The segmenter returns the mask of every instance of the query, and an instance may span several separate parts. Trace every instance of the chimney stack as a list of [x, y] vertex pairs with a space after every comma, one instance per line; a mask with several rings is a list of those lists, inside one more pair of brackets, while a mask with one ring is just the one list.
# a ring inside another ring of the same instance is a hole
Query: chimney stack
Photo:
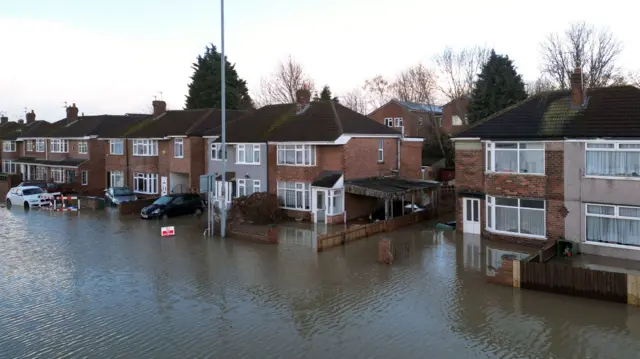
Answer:
[[69, 124], [77, 120], [78, 118], [78, 113], [79, 111], [74, 102], [72, 105], [73, 106], [67, 107], [66, 111], [67, 113], [67, 124]]
[[576, 67], [574, 71], [570, 76], [571, 88], [571, 108], [582, 108], [585, 102], [583, 84], [583, 76], [580, 67]]
[[0, 119], [0, 125], [4, 125], [4, 124], [8, 123], [9, 119], [7, 116], [1, 116]]
[[158, 116], [166, 112], [166, 102], [161, 100], [155, 100], [152, 102], [153, 112], [153, 117]]
[[301, 113], [306, 109], [310, 102], [311, 97], [311, 93], [309, 89], [307, 84], [304, 84], [302, 89], [297, 90], [296, 93], [296, 114], [300, 114]]
[[34, 123], [36, 120], [36, 115], [33, 109], [30, 113], [27, 113], [26, 118], [26, 123], [29, 124]]

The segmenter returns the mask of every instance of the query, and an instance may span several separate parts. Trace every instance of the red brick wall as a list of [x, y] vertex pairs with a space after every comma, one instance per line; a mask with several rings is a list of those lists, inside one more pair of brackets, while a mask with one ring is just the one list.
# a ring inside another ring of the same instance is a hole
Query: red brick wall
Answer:
[[277, 145], [268, 145], [268, 184], [270, 193], [275, 193], [277, 188], [277, 181], [300, 182], [312, 182], [324, 170], [329, 170], [344, 171], [344, 165], [343, 146], [316, 146], [316, 166], [277, 166]]
[[43, 159], [43, 160], [47, 158], [46, 151], [50, 150], [49, 149], [49, 140], [47, 139], [43, 142], [45, 142], [45, 152], [37, 152], [36, 149], [37, 148], [36, 144], [37, 140], [32, 140], [33, 144], [32, 149], [34, 150], [32, 151], [26, 151], [26, 141], [23, 141], [23, 145], [25, 149], [25, 151], [20, 153], [24, 153], [24, 156], [31, 157], [38, 159]]
[[202, 151], [203, 145], [206, 149], [207, 140], [200, 137], [190, 137], [185, 140], [185, 158], [189, 153], [190, 165], [189, 173], [190, 175], [190, 187], [199, 188], [200, 182], [200, 176], [205, 174], [208, 161], [209, 152], [208, 150]]
[[344, 145], [345, 167], [345, 179], [352, 179], [392, 175], [392, 170], [398, 170], [397, 160], [398, 139], [394, 138], [384, 138], [383, 153], [384, 162], [378, 162], [378, 152], [379, 138], [352, 138], [348, 143]]
[[352, 195], [347, 193], [345, 197], [345, 208], [347, 211], [347, 219], [350, 220], [364, 217], [368, 217], [371, 213], [379, 207], [379, 201], [377, 198], [361, 196]]
[[[384, 118], [395, 118], [399, 117], [403, 118], [403, 124], [405, 128], [405, 135], [410, 136], [418, 136], [411, 131], [414, 130], [410, 123], [415, 122], [408, 119], [414, 115], [404, 107], [394, 102], [391, 102], [379, 108], [372, 113], [370, 117], [379, 123], [384, 124]], [[395, 127], [392, 128], [396, 129]]]
[[484, 150], [455, 150], [456, 191], [462, 190], [469, 191], [476, 191], [483, 192], [485, 188], [484, 181]]
[[400, 176], [405, 178], [414, 179], [421, 179], [422, 177], [421, 169], [422, 161], [422, 150], [423, 142], [405, 141], [401, 141], [401, 159]]
[[[101, 195], [103, 190], [106, 188], [106, 174], [105, 167], [108, 142], [96, 139], [88, 140], [88, 151], [91, 156], [88, 161], [79, 166], [76, 178], [77, 182], [75, 187], [78, 192], [89, 195]], [[86, 170], [88, 175], [88, 183], [85, 187], [81, 185], [81, 171]], [[75, 150], [77, 154], [77, 146]]]

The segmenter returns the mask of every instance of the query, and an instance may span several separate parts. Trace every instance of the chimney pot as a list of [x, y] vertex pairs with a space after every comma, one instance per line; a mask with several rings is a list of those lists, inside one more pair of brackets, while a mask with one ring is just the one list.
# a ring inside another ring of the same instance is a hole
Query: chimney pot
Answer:
[[308, 84], [304, 83], [306, 84], [303, 84], [303, 88], [296, 91], [296, 113], [299, 114], [303, 112], [306, 109], [310, 102], [311, 96], [311, 92], [308, 88]]
[[153, 112], [153, 117], [158, 116], [165, 112], [166, 112], [166, 102], [164, 101], [159, 100], [155, 100], [152, 102]]
[[582, 72], [580, 67], [576, 67], [574, 71], [570, 76], [571, 88], [571, 104], [573, 108], [578, 108], [584, 106], [585, 100], [583, 78]]
[[29, 124], [35, 122], [36, 118], [36, 114], [35, 114], [34, 110], [31, 110], [31, 112], [27, 113], [26, 118], [26, 123]]

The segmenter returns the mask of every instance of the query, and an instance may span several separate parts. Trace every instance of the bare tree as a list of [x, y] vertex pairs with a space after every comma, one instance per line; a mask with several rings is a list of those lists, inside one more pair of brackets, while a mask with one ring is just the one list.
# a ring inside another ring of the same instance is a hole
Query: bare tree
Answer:
[[630, 71], [627, 77], [627, 83], [636, 87], [639, 87], [640, 89], [640, 71]]
[[617, 65], [617, 61], [622, 49], [622, 45], [607, 28], [598, 29], [583, 22], [578, 22], [570, 25], [563, 35], [551, 33], [541, 45], [542, 61], [543, 61], [542, 70], [559, 88], [564, 89], [570, 88], [570, 76], [576, 67], [581, 67], [585, 83], [589, 87], [606, 87], [618, 82], [622, 78], [620, 69]]
[[311, 92], [315, 92], [313, 80], [304, 72], [304, 67], [291, 56], [289, 56], [286, 61], [280, 62], [276, 71], [269, 76], [262, 79], [259, 93], [254, 95], [254, 101], [257, 105], [261, 106], [278, 103], [291, 103], [296, 102], [296, 92], [306, 84]]
[[365, 81], [365, 84], [363, 88], [365, 90], [370, 101], [370, 105], [374, 108], [379, 108], [391, 99], [391, 87], [389, 82], [381, 75], [377, 75], [371, 79]]
[[363, 114], [368, 114], [370, 109], [370, 101], [366, 94], [363, 90], [359, 88], [355, 88], [339, 97], [340, 103], [356, 112]]
[[435, 74], [433, 70], [426, 68], [423, 64], [418, 64], [407, 69], [399, 73], [390, 87], [394, 98], [404, 101], [433, 104], [436, 99], [438, 87]]
[[529, 96], [532, 96], [544, 92], [557, 90], [557, 88], [552, 80], [542, 74], [539, 78], [534, 81], [526, 83], [526, 90]]

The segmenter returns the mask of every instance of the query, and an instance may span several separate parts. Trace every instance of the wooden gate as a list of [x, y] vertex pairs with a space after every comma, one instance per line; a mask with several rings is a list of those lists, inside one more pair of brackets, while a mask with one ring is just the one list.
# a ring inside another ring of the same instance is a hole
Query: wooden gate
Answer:
[[520, 263], [520, 287], [526, 289], [531, 289], [556, 293], [626, 303], [627, 301], [627, 275], [623, 273], [609, 272], [588, 269], [569, 266], [564, 264], [527, 262], [524, 261]]

